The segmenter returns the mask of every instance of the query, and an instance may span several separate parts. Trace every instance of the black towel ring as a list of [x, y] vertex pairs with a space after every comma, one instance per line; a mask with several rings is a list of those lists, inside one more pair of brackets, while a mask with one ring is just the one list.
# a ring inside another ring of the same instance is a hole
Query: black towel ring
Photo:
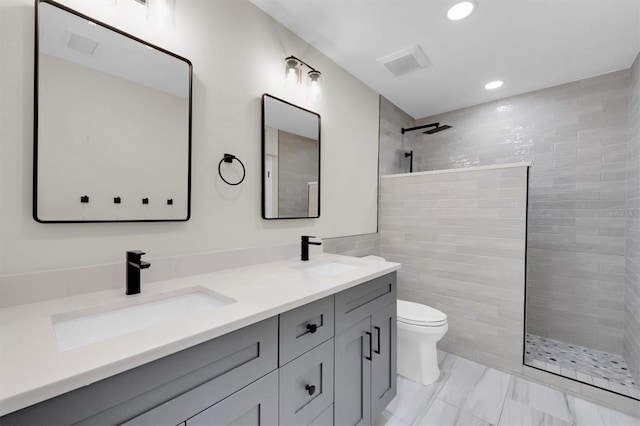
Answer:
[[[223, 157], [220, 161], [218, 165], [218, 172], [220, 177], [225, 183], [229, 185], [234, 186], [238, 185], [244, 181], [246, 174], [246, 170], [244, 165], [240, 159], [233, 155], [225, 153]], [[222, 175], [221, 170], [221, 166], [223, 162], [232, 163], [234, 159], [238, 161], [242, 168], [243, 174], [242, 172], [242, 177], [237, 183], [232, 183], [226, 180]]]

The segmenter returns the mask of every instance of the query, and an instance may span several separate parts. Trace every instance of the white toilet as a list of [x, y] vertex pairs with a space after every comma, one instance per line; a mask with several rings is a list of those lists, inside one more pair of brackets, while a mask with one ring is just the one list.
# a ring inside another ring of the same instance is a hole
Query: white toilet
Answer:
[[448, 329], [446, 314], [428, 306], [422, 304], [401, 300], [397, 300], [397, 373], [413, 381], [426, 385], [434, 383], [439, 377], [440, 373], [437, 357], [436, 343], [444, 336]]

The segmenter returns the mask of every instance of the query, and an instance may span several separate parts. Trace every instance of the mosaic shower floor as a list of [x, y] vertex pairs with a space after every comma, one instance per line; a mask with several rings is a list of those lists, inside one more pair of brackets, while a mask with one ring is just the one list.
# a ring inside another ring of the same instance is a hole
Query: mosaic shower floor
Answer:
[[526, 334], [526, 363], [542, 369], [629, 396], [640, 399], [640, 388], [628, 370], [625, 361], [621, 356], [601, 351], [531, 334]]

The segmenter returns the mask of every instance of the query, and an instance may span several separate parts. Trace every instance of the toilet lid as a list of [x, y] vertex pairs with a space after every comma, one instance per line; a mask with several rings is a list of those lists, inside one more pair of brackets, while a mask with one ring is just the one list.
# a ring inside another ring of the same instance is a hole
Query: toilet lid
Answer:
[[397, 315], [398, 321], [408, 324], [423, 326], [439, 326], [447, 323], [447, 316], [442, 312], [426, 305], [402, 300], [397, 300]]

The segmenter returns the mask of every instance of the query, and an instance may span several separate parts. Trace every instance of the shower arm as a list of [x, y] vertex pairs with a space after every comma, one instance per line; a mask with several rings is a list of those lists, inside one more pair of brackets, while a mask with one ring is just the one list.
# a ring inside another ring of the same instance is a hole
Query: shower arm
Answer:
[[408, 128], [401, 128], [401, 133], [403, 134], [406, 132], [423, 129], [431, 127], [435, 127], [436, 128], [440, 127], [440, 123], [438, 121], [437, 123], [433, 123], [419, 126]]

